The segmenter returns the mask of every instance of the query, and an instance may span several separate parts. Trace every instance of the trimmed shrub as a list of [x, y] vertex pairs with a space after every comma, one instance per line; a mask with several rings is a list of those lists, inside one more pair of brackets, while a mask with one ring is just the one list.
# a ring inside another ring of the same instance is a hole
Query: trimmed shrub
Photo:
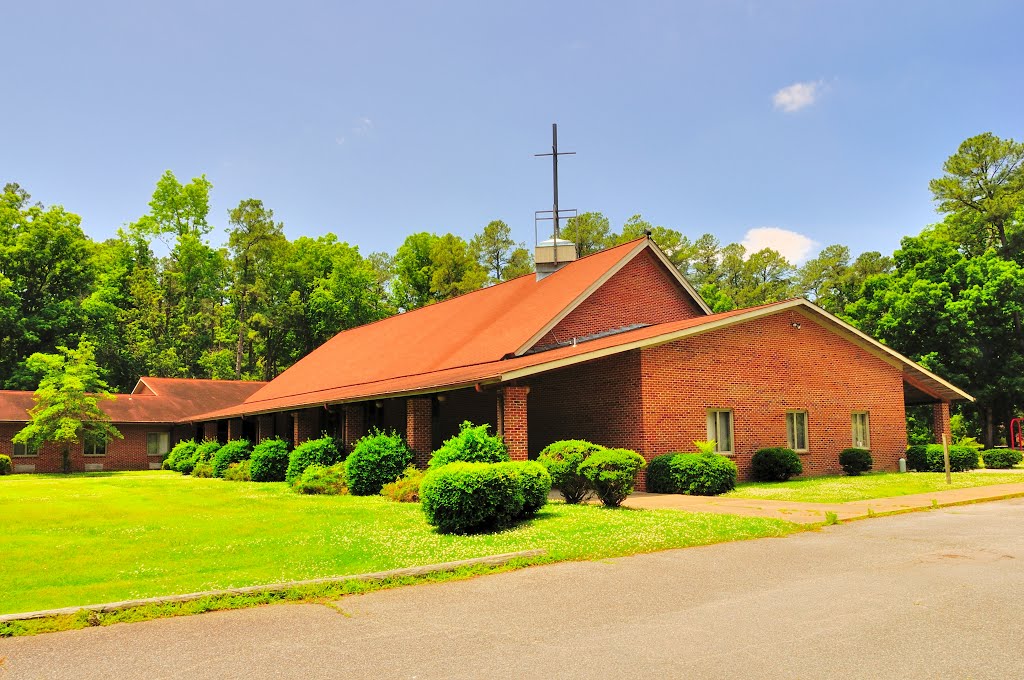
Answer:
[[250, 472], [252, 481], [263, 482], [275, 482], [284, 481], [289, 461], [288, 442], [277, 438], [264, 440], [255, 446], [250, 457]]
[[214, 469], [212, 464], [208, 462], [197, 462], [193, 468], [191, 474], [195, 478], [210, 478], [214, 477]]
[[162, 464], [162, 469], [177, 471], [179, 462], [186, 458], [190, 458], [194, 455], [197, 444], [193, 439], [179, 441], [171, 450], [169, 454], [164, 460]]
[[581, 503], [591, 494], [592, 490], [588, 481], [579, 471], [580, 464], [594, 452], [605, 450], [602, 446], [583, 440], [564, 440], [550, 444], [540, 453], [538, 460], [547, 470], [551, 478], [553, 488], [558, 489], [567, 504]]
[[429, 470], [423, 479], [420, 487], [422, 508], [429, 524], [435, 526], [440, 533], [465, 534], [500, 529], [509, 526], [522, 515], [524, 506], [523, 491], [519, 473], [511, 466], [483, 463], [456, 462]]
[[394, 432], [388, 433], [373, 431], [356, 442], [353, 450], [346, 461], [346, 483], [351, 494], [358, 496], [376, 495], [380, 493], [384, 485], [396, 481], [413, 461], [413, 455], [400, 435]]
[[431, 469], [443, 466], [453, 462], [470, 462], [493, 463], [509, 461], [509, 457], [504, 443], [500, 437], [488, 434], [489, 425], [474, 426], [471, 422], [465, 421], [461, 424], [459, 433], [443, 443], [440, 449], [434, 452], [429, 465]]
[[523, 508], [519, 518], [528, 518], [534, 516], [548, 501], [548, 496], [552, 488], [551, 477], [543, 465], [535, 461], [518, 461], [514, 462], [500, 463], [498, 465], [507, 467], [516, 473], [523, 497]]
[[0, 454], [0, 475], [6, 475], [11, 474], [13, 468], [11, 458], [4, 454]]
[[792, 449], [781, 447], [759, 449], [751, 458], [751, 473], [753, 478], [758, 481], [785, 481], [793, 476], [801, 474], [803, 470], [800, 458]]
[[391, 500], [397, 502], [420, 502], [420, 486], [425, 472], [414, 466], [409, 466], [400, 478], [394, 481], [384, 485], [379, 494]]
[[220, 448], [219, 442], [210, 440], [207, 440], [197, 445], [190, 457], [180, 457], [176, 465], [176, 469], [183, 474], [191, 474], [195, 466], [200, 463], [212, 463], [213, 457]]
[[606, 506], [617, 507], [634, 490], [636, 473], [646, 466], [645, 460], [638, 453], [624, 449], [607, 449], [591, 454], [579, 467], [580, 473], [587, 479], [597, 495]]
[[230, 481], [252, 481], [251, 474], [251, 460], [243, 460], [229, 464], [223, 475], [223, 479]]
[[857, 476], [871, 469], [873, 465], [873, 460], [871, 454], [868, 450], [860, 448], [849, 448], [842, 451], [839, 455], [839, 461], [840, 465], [846, 474], [852, 476]]
[[[1006, 469], [1011, 468], [1021, 463], [1024, 458], [1021, 452], [1016, 450], [1007, 448], [1008, 449], [994, 449], [982, 451], [981, 455], [984, 462], [985, 467], [991, 469]], [[0, 467], [2, 467], [2, 462], [0, 462]]]
[[[930, 444], [928, 445], [915, 445], [908, 448], [906, 455], [908, 469], [919, 471], [944, 472], [944, 457], [942, 444]], [[967, 446], [949, 446], [950, 470], [956, 472], [971, 470], [978, 468], [980, 464], [978, 449]]]
[[708, 496], [718, 495], [734, 489], [737, 481], [737, 467], [733, 461], [722, 455], [711, 453], [679, 453], [659, 456], [650, 462], [647, 473], [647, 486], [649, 491], [657, 493], [669, 493]]
[[238, 439], [227, 442], [219, 449], [213, 459], [214, 476], [219, 477], [223, 477], [225, 472], [230, 464], [238, 463], [249, 458], [251, 454], [251, 445], [249, 441], [245, 439]]
[[295, 481], [294, 486], [295, 491], [305, 494], [330, 495], [339, 495], [348, 493], [345, 480], [345, 463], [341, 462], [328, 466], [315, 463], [307, 467]]
[[295, 448], [290, 454], [285, 476], [287, 482], [292, 483], [300, 476], [305, 469], [314, 464], [318, 464], [327, 467], [340, 462], [341, 456], [335, 445], [334, 440], [330, 437], [323, 437], [319, 439], [306, 441]]

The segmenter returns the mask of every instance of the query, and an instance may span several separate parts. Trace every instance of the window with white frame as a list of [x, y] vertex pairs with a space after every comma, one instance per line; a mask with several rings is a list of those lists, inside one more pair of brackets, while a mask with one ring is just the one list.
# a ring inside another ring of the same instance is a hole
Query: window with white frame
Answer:
[[707, 412], [707, 427], [708, 439], [716, 442], [716, 452], [730, 455], [733, 451], [733, 413], [731, 410], [719, 409], [712, 409]]
[[804, 451], [808, 450], [807, 421], [807, 411], [791, 411], [786, 414], [787, 438], [787, 447], [796, 451]]
[[36, 455], [36, 452], [30, 445], [22, 443], [13, 443], [12, 457], [32, 457]]
[[83, 444], [83, 452], [85, 456], [102, 456], [106, 455], [106, 438], [101, 435], [96, 436], [91, 436], [86, 438]]
[[168, 453], [169, 449], [169, 433], [165, 432], [147, 433], [147, 455], [151, 456], [164, 455]]
[[869, 449], [870, 445], [869, 412], [854, 412], [851, 417], [852, 427], [852, 446], [856, 448]]

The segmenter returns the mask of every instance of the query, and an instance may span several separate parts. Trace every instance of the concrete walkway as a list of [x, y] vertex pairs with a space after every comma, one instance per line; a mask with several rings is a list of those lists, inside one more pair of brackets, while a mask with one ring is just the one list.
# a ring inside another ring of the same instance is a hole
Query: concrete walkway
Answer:
[[1008, 483], [978, 487], [946, 490], [925, 493], [842, 503], [817, 503], [724, 497], [705, 497], [676, 494], [633, 493], [623, 504], [628, 507], [652, 509], [660, 508], [712, 513], [777, 518], [801, 524], [812, 524], [825, 522], [827, 512], [835, 513], [839, 520], [861, 519], [874, 515], [888, 514], [1019, 497], [1024, 496], [1024, 483]]

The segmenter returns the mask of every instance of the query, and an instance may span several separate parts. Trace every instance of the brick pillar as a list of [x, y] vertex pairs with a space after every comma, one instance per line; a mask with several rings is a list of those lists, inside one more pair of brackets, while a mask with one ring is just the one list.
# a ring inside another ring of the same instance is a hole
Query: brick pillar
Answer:
[[238, 418], [231, 418], [228, 422], [228, 432], [227, 437], [229, 441], [237, 440], [242, 438], [243, 426], [242, 419]]
[[343, 405], [344, 411], [344, 422], [343, 439], [346, 450], [350, 452], [356, 442], [366, 434], [364, 403], [348, 403]]
[[203, 424], [203, 440], [208, 440], [213, 441], [217, 440], [218, 430], [217, 421], [209, 421], [204, 423]]
[[511, 460], [528, 460], [527, 396], [530, 388], [526, 386], [518, 386], [506, 385], [501, 388], [498, 397], [497, 417], [498, 425], [498, 432], [505, 442]]
[[935, 443], [941, 443], [943, 433], [947, 435], [947, 439], [952, 445], [952, 439], [950, 425], [950, 414], [948, 401], [932, 404], [932, 423], [934, 439]]
[[257, 443], [274, 437], [274, 419], [273, 415], [259, 415], [257, 423]]
[[428, 397], [411, 397], [406, 400], [407, 408], [407, 416], [406, 437], [408, 444], [414, 455], [414, 461], [418, 468], [426, 468], [431, 458], [433, 438], [432, 427], [432, 399]]
[[320, 434], [318, 430], [319, 422], [319, 415], [316, 408], [309, 408], [298, 411], [293, 414], [293, 438], [294, 446], [297, 446], [307, 441], [318, 438]]

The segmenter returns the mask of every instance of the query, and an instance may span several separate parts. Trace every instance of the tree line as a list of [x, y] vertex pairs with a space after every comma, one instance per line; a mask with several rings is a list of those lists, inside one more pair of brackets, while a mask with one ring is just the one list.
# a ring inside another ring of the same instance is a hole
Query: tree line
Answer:
[[[451, 233], [420, 232], [409, 235], [395, 252], [363, 252], [333, 234], [289, 240], [270, 208], [257, 198], [245, 199], [227, 213], [226, 240], [215, 243], [209, 209], [212, 184], [202, 175], [182, 184], [169, 170], [157, 182], [146, 214], [119, 229], [116, 237], [97, 243], [82, 231], [79, 217], [61, 207], [33, 203], [27, 191], [15, 183], [6, 184], [0, 203], [0, 383], [6, 389], [34, 389], [41, 379], [28, 357], [89, 341], [107, 382], [116, 390], [128, 391], [140, 375], [269, 380], [338, 332], [533, 272], [532, 254], [502, 220], [491, 221], [469, 240]], [[741, 243], [722, 244], [712, 233], [693, 238], [635, 215], [616, 230], [601, 212], [584, 212], [566, 223], [562, 236], [575, 242], [580, 257], [649, 233], [717, 313], [802, 295], [973, 393], [979, 402], [964, 409], [963, 418], [991, 446], [1001, 428], [1024, 404], [1024, 145], [986, 133], [964, 141], [930, 184], [942, 220], [905, 239], [892, 256], [872, 251], [854, 256], [846, 245], [829, 245], [798, 267], [771, 247], [750, 253]]]

